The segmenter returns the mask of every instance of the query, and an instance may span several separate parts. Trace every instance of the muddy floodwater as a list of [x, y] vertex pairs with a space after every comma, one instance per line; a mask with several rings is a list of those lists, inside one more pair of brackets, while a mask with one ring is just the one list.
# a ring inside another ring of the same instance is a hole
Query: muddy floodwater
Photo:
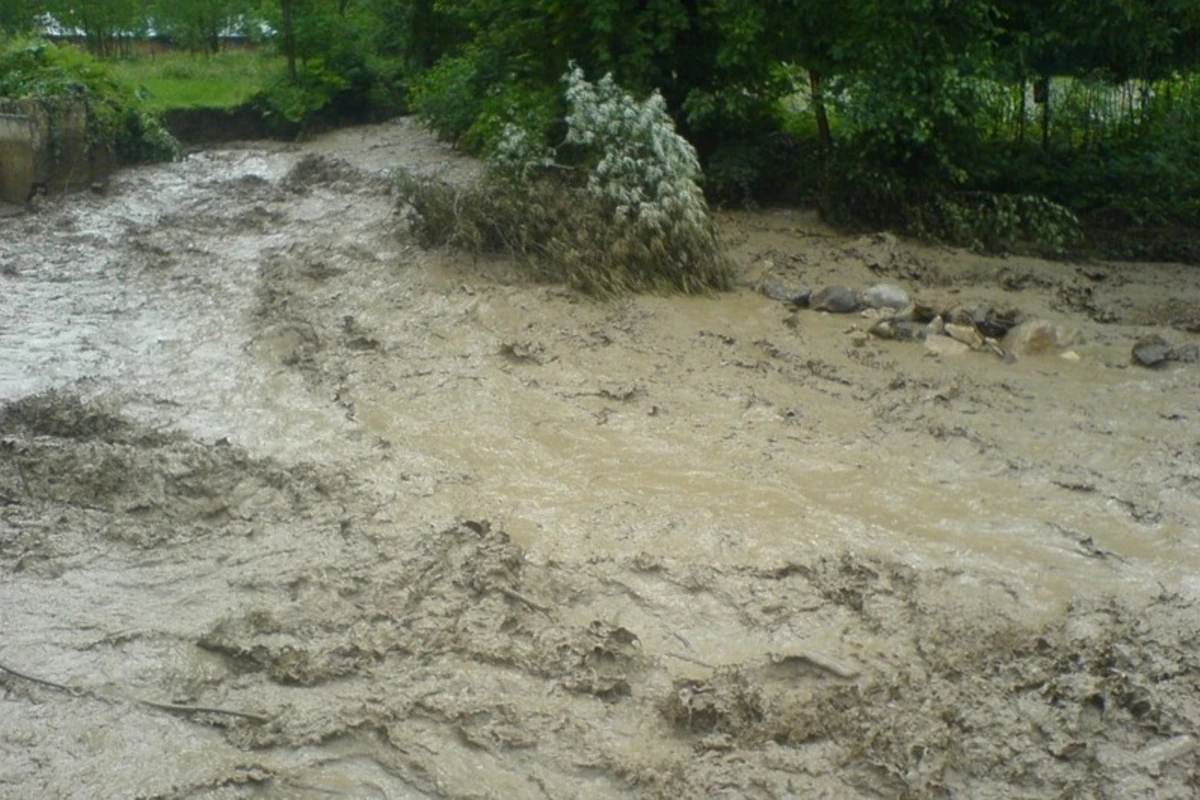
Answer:
[[[479, 169], [405, 120], [292, 145], [249, 143], [117, 174], [104, 191], [50, 199], [34, 212], [0, 219], [0, 798], [1200, 798], [1200, 295], [1200, 270], [1192, 266], [989, 258], [878, 235], [839, 235], [802, 210], [766, 210], [718, 215], [742, 286], [722, 296], [588, 299], [559, 286], [529, 284], [510, 263], [418, 248], [386, 174], [392, 168], [469, 182]], [[879, 312], [832, 314], [782, 303], [759, 290], [773, 281], [808, 289], [889, 283], [932, 310], [983, 309], [1045, 323], [1055, 341], [1009, 359], [932, 333], [925, 343], [870, 334]], [[1134, 343], [1157, 334], [1176, 357], [1153, 369], [1130, 363]]]

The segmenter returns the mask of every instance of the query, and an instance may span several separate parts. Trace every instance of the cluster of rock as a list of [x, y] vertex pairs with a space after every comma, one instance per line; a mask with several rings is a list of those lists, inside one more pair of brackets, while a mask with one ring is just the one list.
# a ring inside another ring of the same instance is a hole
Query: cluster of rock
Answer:
[[1056, 354], [1073, 361], [1079, 357], [1071, 348], [1080, 342], [1079, 331], [1038, 319], [1027, 319], [1015, 308], [985, 308], [962, 306], [939, 308], [914, 300], [902, 288], [889, 284], [878, 284], [857, 292], [843, 286], [830, 286], [815, 292], [795, 290], [777, 280], [766, 280], [760, 289], [765, 295], [797, 307], [837, 314], [859, 313], [875, 320], [867, 330], [857, 332], [858, 342], [863, 344], [869, 337], [923, 343], [928, 350], [939, 355], [952, 355], [970, 351], [989, 352], [1009, 362], [1023, 355]]
[[1194, 343], [1179, 345], [1172, 345], [1160, 335], [1155, 334], [1140, 339], [1134, 344], [1131, 355], [1133, 363], [1140, 366], [1155, 368], [1165, 366], [1170, 363], [1195, 363], [1200, 362], [1200, 344]]

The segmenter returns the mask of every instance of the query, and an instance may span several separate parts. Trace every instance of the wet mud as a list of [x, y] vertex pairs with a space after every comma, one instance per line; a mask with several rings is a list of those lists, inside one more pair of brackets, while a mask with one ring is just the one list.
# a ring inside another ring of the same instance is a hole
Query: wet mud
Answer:
[[[744, 285], [714, 298], [642, 297], [600, 302], [522, 280], [515, 265], [420, 249], [409, 238], [385, 171], [396, 166], [466, 182], [478, 168], [404, 121], [333, 133], [302, 146], [250, 142], [116, 175], [105, 192], [54, 199], [36, 213], [0, 219], [0, 797], [275, 798], [795, 797], [1196, 798], [1200, 789], [1200, 365], [1176, 359], [1155, 370], [1130, 364], [1134, 344], [1156, 334], [1181, 353], [1200, 339], [1200, 273], [1188, 265], [1054, 262], [979, 256], [880, 236], [846, 237], [795, 210], [724, 214], [720, 223]], [[991, 352], [879, 337], [878, 313], [827, 314], [764, 296], [768, 281], [805, 291], [893, 283], [930, 309], [1013, 309], [1062, 333], [1053, 346], [1006, 361]]]

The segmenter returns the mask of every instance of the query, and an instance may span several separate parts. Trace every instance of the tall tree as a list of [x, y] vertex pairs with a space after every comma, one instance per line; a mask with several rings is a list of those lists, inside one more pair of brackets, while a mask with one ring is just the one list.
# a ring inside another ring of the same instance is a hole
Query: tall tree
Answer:
[[146, 21], [145, 9], [141, 0], [44, 0], [45, 10], [67, 29], [77, 29], [83, 33], [88, 49], [94, 54], [102, 56], [113, 55], [135, 35], [145, 29]]
[[36, 15], [38, 10], [37, 5], [33, 0], [3, 0], [0, 4], [0, 34], [7, 33], [20, 33], [34, 29]]
[[195, 50], [216, 52], [220, 49], [222, 36], [232, 32], [247, 21], [251, 8], [245, 0], [156, 0], [151, 8], [154, 27], [158, 32], [167, 36], [176, 44]]
[[284, 52], [286, 59], [289, 77], [294, 81], [297, 77], [296, 62], [297, 55], [296, 50], [295, 22], [296, 10], [296, 0], [279, 0], [280, 6], [282, 27], [281, 32]]

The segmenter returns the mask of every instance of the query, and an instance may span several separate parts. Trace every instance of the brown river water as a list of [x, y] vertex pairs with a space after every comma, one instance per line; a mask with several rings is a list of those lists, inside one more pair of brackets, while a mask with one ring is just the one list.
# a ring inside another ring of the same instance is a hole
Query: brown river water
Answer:
[[[397, 167], [462, 183], [479, 168], [403, 120], [290, 145], [254, 142], [117, 174], [103, 192], [50, 199], [35, 211], [0, 221], [0, 798], [522, 798], [613, 797], [1198, 798], [1200, 780], [1200, 363], [1132, 366], [1133, 342], [1157, 333], [1183, 351], [1200, 339], [1200, 271], [1190, 266], [992, 258], [875, 235], [840, 235], [801, 210], [768, 210], [718, 215], [743, 288], [713, 298], [634, 297], [602, 302], [522, 280], [513, 264], [417, 247], [386, 173]], [[935, 353], [921, 344], [867, 337], [873, 318], [792, 309], [755, 291], [766, 277], [802, 286], [895, 284], [931, 307], [1011, 308], [1059, 326], [1065, 349], [1006, 362], [988, 352]]]

